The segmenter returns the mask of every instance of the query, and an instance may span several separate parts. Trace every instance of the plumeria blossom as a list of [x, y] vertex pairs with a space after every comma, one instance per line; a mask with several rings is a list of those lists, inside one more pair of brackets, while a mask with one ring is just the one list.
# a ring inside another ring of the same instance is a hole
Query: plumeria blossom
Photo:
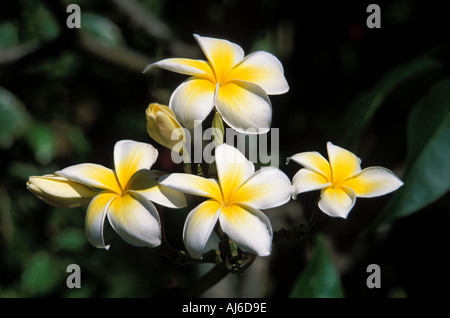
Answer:
[[328, 142], [327, 149], [329, 162], [319, 152], [303, 152], [288, 158], [305, 167], [297, 172], [293, 178], [293, 184], [295, 188], [294, 196], [304, 192], [315, 190], [321, 190], [320, 200], [318, 204], [320, 209], [329, 216], [346, 218], [355, 203], [356, 197], [374, 197], [383, 195], [391, 192], [399, 188], [403, 183], [394, 173], [387, 169], [382, 167], [369, 167], [362, 170], [360, 166], [361, 160], [351, 152]]
[[259, 210], [279, 206], [289, 201], [294, 189], [286, 175], [276, 167], [265, 167], [255, 172], [254, 165], [237, 149], [226, 144], [220, 144], [215, 151], [215, 161], [219, 180], [205, 178], [191, 174], [175, 173], [161, 177], [160, 182], [164, 185], [191, 194], [208, 198], [191, 211], [186, 218], [183, 233], [183, 238], [187, 249], [193, 258], [201, 259], [203, 253], [212, 248], [217, 241], [217, 237], [213, 231], [218, 222], [223, 232], [244, 251], [251, 252], [260, 256], [269, 255], [271, 251], [272, 235], [272, 228], [269, 220], [265, 214]]
[[154, 67], [159, 67], [164, 69], [191, 76], [176, 89], [171, 96], [169, 106], [174, 112], [182, 125], [190, 129], [194, 128], [194, 122], [201, 123], [215, 107], [229, 126], [240, 132], [253, 133], [266, 133], [270, 128], [272, 117], [272, 107], [268, 95], [282, 94], [288, 91], [289, 87], [284, 75], [283, 66], [275, 56], [265, 51], [257, 51], [245, 57], [243, 49], [236, 44], [226, 40], [200, 36], [193, 34], [208, 61], [182, 58], [170, 58], [148, 65], [144, 71], [145, 72]]
[[152, 201], [163, 206], [174, 208], [186, 207], [186, 199], [183, 193], [163, 186], [156, 181], [161, 174], [150, 169], [157, 159], [158, 154], [157, 150], [149, 144], [127, 140], [123, 140], [116, 143], [114, 149], [114, 159], [115, 171], [98, 164], [84, 163], [68, 167], [51, 175], [40, 177], [30, 177], [28, 183], [28, 189], [49, 204], [69, 207], [80, 206], [89, 201], [85, 223], [86, 234], [89, 242], [95, 247], [108, 249], [104, 242], [103, 233], [103, 227], [106, 215], [114, 230], [127, 242], [133, 245], [154, 247], [161, 244], [161, 229], [159, 215]]

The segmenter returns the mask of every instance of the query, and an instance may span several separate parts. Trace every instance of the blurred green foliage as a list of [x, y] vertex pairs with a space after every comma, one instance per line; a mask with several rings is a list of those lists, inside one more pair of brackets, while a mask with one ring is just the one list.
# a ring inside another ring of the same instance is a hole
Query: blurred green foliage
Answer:
[[404, 175], [405, 186], [396, 194], [386, 213], [384, 222], [391, 221], [395, 218], [410, 214], [426, 206], [448, 192], [450, 186], [450, 79], [446, 78], [434, 85], [412, 110], [408, 124], [408, 150]]
[[317, 235], [314, 250], [308, 263], [302, 274], [294, 284], [289, 296], [293, 298], [341, 298], [344, 296], [339, 274], [335, 268], [328, 253], [323, 236]]
[[[282, 61], [291, 90], [287, 95], [271, 97], [274, 111], [272, 127], [280, 127], [280, 158], [304, 151], [324, 151], [327, 140], [350, 149], [361, 158], [364, 166], [379, 165], [393, 170], [406, 183], [398, 192], [381, 198], [358, 201], [347, 220], [331, 219], [317, 240], [305, 239], [274, 246], [267, 273], [255, 279], [266, 279], [268, 290], [263, 296], [325, 297], [356, 296], [424, 296], [432, 289], [435, 295], [448, 297], [448, 261], [445, 257], [447, 238], [445, 225], [450, 221], [448, 192], [450, 185], [450, 79], [449, 6], [445, 1], [429, 7], [419, 1], [395, 1], [379, 3], [382, 9], [382, 29], [368, 30], [365, 25], [367, 3], [363, 1], [324, 4], [306, 3], [299, 6], [293, 1], [203, 1], [191, 2], [147, 0], [137, 1], [56, 1], [20, 0], [1, 2], [0, 10], [0, 297], [146, 297], [167, 296], [201, 276], [197, 266], [177, 266], [147, 250], [128, 245], [106, 227], [105, 238], [112, 245], [109, 251], [97, 250], [87, 243], [84, 232], [85, 209], [66, 210], [47, 206], [26, 190], [28, 176], [47, 174], [76, 163], [93, 162], [112, 167], [112, 147], [117, 140], [128, 138], [151, 143], [145, 128], [145, 109], [150, 102], [168, 103], [171, 92], [183, 79], [157, 70], [148, 76], [141, 73], [146, 64], [167, 57], [204, 58], [192, 37], [192, 33], [226, 38], [241, 45], [247, 53], [260, 49], [273, 53]], [[187, 211], [168, 211], [165, 224], [175, 247], [183, 248], [180, 234]], [[366, 265], [376, 263], [381, 266], [383, 282], [381, 291], [366, 288]], [[79, 264], [82, 270], [82, 288], [70, 290], [65, 286], [67, 265]], [[68, 3], [80, 4], [83, 26], [78, 30], [65, 27]], [[168, 161], [170, 154], [160, 148], [160, 155], [155, 168], [169, 171], [179, 169]], [[315, 202], [317, 193], [300, 199], [293, 207], [307, 211]], [[291, 178], [296, 171], [293, 166], [280, 166]], [[229, 288], [226, 296], [242, 296], [239, 290]]]
[[6, 90], [0, 87], [0, 111], [2, 115], [0, 120], [0, 146], [5, 149], [8, 149], [14, 142], [18, 138], [26, 131], [28, 126], [30, 122], [30, 117], [23, 105], [13, 94]]

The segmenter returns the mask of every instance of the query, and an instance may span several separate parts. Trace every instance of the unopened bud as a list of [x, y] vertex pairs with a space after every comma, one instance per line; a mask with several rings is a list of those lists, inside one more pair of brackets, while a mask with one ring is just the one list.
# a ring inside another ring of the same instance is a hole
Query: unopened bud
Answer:
[[27, 183], [27, 188], [40, 199], [53, 206], [70, 208], [72, 207], [87, 206], [91, 200], [97, 193], [96, 191], [91, 188], [76, 182], [71, 181], [63, 177], [55, 175], [46, 175], [42, 176], [34, 176], [30, 177]]
[[212, 127], [211, 125], [212, 130], [213, 142], [215, 146], [217, 146], [221, 144], [223, 144], [224, 136], [224, 128], [223, 121], [221, 115], [217, 112], [216, 112], [212, 122]]
[[147, 123], [147, 131], [151, 138], [163, 146], [170, 149], [181, 141], [185, 142], [185, 133], [183, 128], [177, 120], [175, 115], [173, 111], [167, 106], [156, 103], [151, 103], [148, 107], [146, 111]]

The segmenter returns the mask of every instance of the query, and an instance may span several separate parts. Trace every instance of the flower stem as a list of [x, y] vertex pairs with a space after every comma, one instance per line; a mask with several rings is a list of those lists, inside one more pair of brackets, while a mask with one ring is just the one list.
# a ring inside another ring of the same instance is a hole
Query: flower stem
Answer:
[[198, 259], [192, 258], [189, 254], [184, 251], [176, 249], [171, 246], [166, 241], [158, 247], [152, 249], [160, 255], [165, 257], [171, 260], [174, 264], [181, 265], [197, 264], [206, 263], [212, 263], [217, 264], [219, 261], [214, 250], [204, 254], [202, 260]]
[[184, 168], [184, 172], [187, 174], [192, 174], [191, 165], [191, 163], [184, 163], [183, 168]]
[[298, 239], [308, 235], [312, 235], [318, 232], [326, 225], [329, 220], [329, 216], [320, 211], [316, 207], [312, 213], [309, 220], [306, 224], [300, 224], [291, 228], [287, 229], [281, 229], [278, 231], [274, 231], [273, 236], [273, 243], [281, 240]]
[[212, 269], [199, 279], [186, 288], [183, 293], [183, 297], [197, 297], [215, 285], [221, 280], [231, 272], [221, 263], [217, 263]]

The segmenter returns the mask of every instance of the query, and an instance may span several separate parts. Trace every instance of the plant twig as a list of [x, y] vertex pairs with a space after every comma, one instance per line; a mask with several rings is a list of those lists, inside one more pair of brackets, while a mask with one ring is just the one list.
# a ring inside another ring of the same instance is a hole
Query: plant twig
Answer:
[[197, 297], [215, 285], [221, 280], [229, 274], [230, 272], [222, 263], [218, 263], [207, 273], [198, 280], [194, 282], [185, 289], [182, 293], [184, 297]]
[[[131, 49], [127, 48], [111, 48], [103, 45], [84, 32], [80, 28], [69, 29], [66, 24], [66, 4], [62, 1], [44, 0], [44, 3], [50, 11], [58, 24], [60, 31], [59, 36], [53, 40], [47, 43], [35, 45], [29, 48], [25, 47], [22, 50], [15, 52], [13, 57], [9, 56], [3, 58], [4, 64], [16, 62], [18, 60], [29, 60], [32, 58], [34, 64], [39, 53], [47, 53], [45, 54], [39, 54], [39, 57], [47, 57], [49, 53], [55, 54], [59, 52], [63, 49], [73, 49], [90, 57], [102, 63], [106, 63], [113, 66], [140, 76], [145, 66], [154, 62], [146, 56]], [[56, 47], [59, 50], [52, 50]]]
[[321, 230], [327, 223], [329, 220], [329, 216], [320, 211], [319, 212], [316, 207], [313, 211], [308, 223], [304, 224], [300, 224], [291, 228], [287, 229], [282, 229], [278, 231], [274, 231], [273, 236], [273, 242], [277, 242], [282, 240], [299, 239], [305, 236], [314, 234]]
[[166, 24], [157, 17], [140, 3], [134, 0], [110, 0], [118, 9], [120, 13], [127, 18], [131, 26], [142, 31], [150, 40], [158, 40], [166, 45], [171, 55], [178, 56], [182, 55], [194, 57], [202, 53], [193, 40], [192, 44], [188, 44], [175, 38], [173, 33], [167, 24]]
[[125, 1], [121, 0], [109, 0], [116, 6], [119, 8], [120, 12], [126, 16], [134, 28], [142, 29], [146, 33], [152, 38], [167, 40], [171, 35], [171, 31], [169, 27], [161, 21], [154, 15], [145, 8], [138, 2], [134, 0], [129, 0]]
[[192, 258], [186, 251], [176, 249], [171, 246], [166, 242], [157, 247], [153, 248], [153, 250], [160, 255], [165, 257], [171, 260], [174, 264], [181, 265], [197, 264], [206, 263], [213, 263], [218, 264], [219, 260], [215, 251], [211, 251], [204, 254], [202, 259], [198, 259]]
[[140, 75], [145, 66], [152, 63], [152, 60], [142, 54], [127, 48], [113, 48], [100, 44], [89, 35], [82, 33], [80, 37], [80, 41], [78, 43], [78, 49], [83, 53], [97, 60], [102, 63], [106, 63], [116, 67], [119, 67], [124, 70], [131, 73]]

